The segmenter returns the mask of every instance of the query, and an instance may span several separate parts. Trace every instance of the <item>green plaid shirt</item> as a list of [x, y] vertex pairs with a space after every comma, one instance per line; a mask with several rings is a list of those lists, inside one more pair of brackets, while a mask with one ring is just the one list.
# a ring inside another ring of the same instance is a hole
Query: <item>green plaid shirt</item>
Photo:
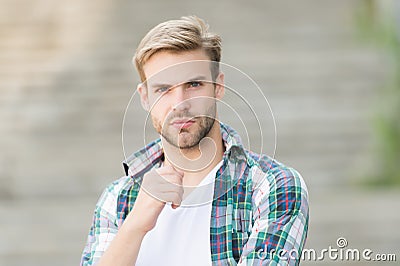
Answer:
[[[308, 194], [306, 186], [301, 176], [295, 169], [288, 167], [265, 155], [260, 155], [244, 149], [239, 136], [233, 129], [226, 125], [220, 123], [222, 137], [225, 147], [222, 167], [216, 172], [214, 191], [210, 221], [210, 236], [211, 260], [213, 265], [298, 265], [307, 235], [309, 214], [308, 209]], [[125, 170], [127, 175], [112, 183], [105, 189], [96, 206], [92, 225], [90, 229], [87, 242], [82, 255], [81, 265], [93, 265], [99, 260], [115, 236], [133, 206], [140, 188], [140, 184], [144, 174], [154, 168], [160, 167], [164, 158], [160, 138], [132, 155], [124, 163]]]

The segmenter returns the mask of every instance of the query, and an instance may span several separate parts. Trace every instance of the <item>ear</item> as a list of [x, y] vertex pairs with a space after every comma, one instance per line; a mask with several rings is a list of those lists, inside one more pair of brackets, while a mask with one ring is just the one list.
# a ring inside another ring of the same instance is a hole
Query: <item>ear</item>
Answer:
[[150, 108], [148, 96], [148, 91], [144, 84], [143, 83], [139, 83], [137, 86], [137, 90], [140, 96], [142, 107], [145, 109], [143, 110], [149, 111]]
[[220, 72], [217, 77], [216, 80], [215, 94], [217, 99], [219, 99], [219, 100], [223, 98], [225, 92], [224, 79], [224, 73], [222, 72]]

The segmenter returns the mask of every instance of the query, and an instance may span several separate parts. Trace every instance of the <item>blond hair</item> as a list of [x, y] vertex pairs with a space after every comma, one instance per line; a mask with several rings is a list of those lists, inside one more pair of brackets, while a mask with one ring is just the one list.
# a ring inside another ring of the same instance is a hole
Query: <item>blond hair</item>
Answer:
[[195, 16], [185, 16], [178, 20], [169, 20], [158, 25], [149, 31], [140, 43], [133, 58], [142, 82], [146, 81], [146, 77], [143, 68], [144, 64], [148, 61], [151, 56], [160, 51], [167, 51], [178, 52], [189, 51], [199, 49], [203, 49], [209, 57], [211, 61], [214, 61], [218, 63], [211, 63], [213, 81], [219, 73], [219, 64], [221, 57], [221, 37], [208, 31], [209, 26], [201, 19]]

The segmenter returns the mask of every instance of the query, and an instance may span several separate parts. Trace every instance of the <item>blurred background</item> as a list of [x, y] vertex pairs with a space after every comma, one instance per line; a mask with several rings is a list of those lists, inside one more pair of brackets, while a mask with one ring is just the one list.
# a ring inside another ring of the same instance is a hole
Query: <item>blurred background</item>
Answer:
[[[302, 265], [397, 265], [400, 260], [400, 214], [398, 209], [400, 198], [400, 2], [395, 0], [283, 1], [146, 1], [100, 0], [96, 1], [0, 0], [0, 265], [78, 265], [86, 239], [96, 201], [107, 184], [123, 175], [121, 133], [123, 114], [138, 81], [138, 77], [131, 62], [137, 44], [147, 31], [160, 22], [192, 13], [206, 20], [223, 39], [223, 62], [236, 66], [254, 79], [267, 96], [275, 115], [278, 137], [276, 159], [301, 171], [308, 186], [310, 201], [310, 227], [306, 247], [319, 251], [330, 246], [337, 249], [336, 240], [343, 236], [348, 242], [348, 248], [370, 249], [375, 253], [397, 254], [397, 262], [333, 261], [327, 258], [323, 261], [304, 261]], [[138, 132], [137, 147], [141, 146], [142, 138]]]

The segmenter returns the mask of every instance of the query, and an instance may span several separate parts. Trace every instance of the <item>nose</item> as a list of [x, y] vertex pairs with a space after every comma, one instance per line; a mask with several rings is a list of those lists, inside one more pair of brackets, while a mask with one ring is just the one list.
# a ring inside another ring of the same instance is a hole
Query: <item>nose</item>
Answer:
[[172, 108], [177, 111], [179, 111], [188, 110], [190, 107], [190, 101], [185, 88], [184, 84], [180, 84], [182, 85], [177, 85], [177, 86], [173, 88], [173, 94], [172, 92], [173, 100], [173, 104]]

